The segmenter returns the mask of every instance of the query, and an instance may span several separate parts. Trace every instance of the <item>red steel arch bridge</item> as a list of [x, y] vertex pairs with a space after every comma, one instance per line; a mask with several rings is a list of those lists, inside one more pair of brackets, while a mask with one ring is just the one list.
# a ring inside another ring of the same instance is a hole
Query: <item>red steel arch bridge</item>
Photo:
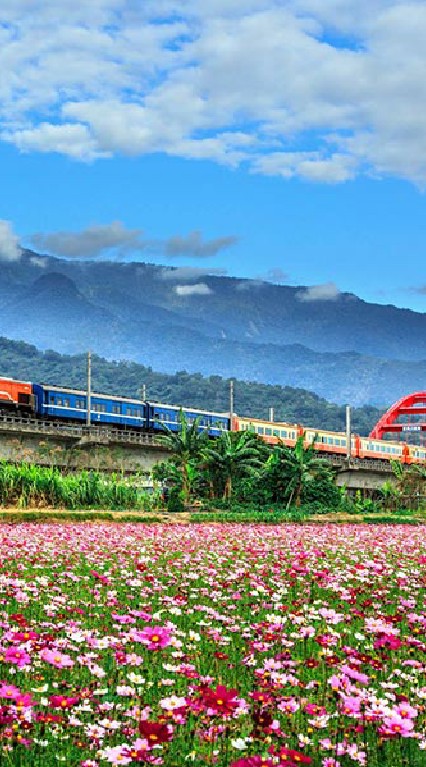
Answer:
[[395, 438], [412, 442], [414, 437], [419, 444], [426, 442], [426, 391], [420, 391], [409, 394], [403, 397], [395, 403], [384, 413], [370, 433], [371, 438], [382, 440], [389, 436]]

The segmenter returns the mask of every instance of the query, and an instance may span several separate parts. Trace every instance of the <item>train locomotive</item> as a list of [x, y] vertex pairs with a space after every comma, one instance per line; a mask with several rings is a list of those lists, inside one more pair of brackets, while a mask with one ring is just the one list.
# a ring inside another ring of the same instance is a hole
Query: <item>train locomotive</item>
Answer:
[[[347, 455], [346, 433], [309, 428], [298, 424], [274, 422], [248, 417], [241, 417], [233, 414], [231, 419], [228, 413], [214, 412], [114, 395], [90, 393], [90, 422], [94, 425], [161, 433], [165, 426], [172, 431], [177, 431], [179, 427], [178, 415], [182, 409], [188, 424], [193, 424], [197, 418], [199, 432], [206, 432], [211, 438], [218, 437], [224, 431], [251, 431], [271, 445], [281, 442], [292, 448], [303, 433], [306, 445], [313, 444], [317, 454]], [[20, 381], [2, 377], [0, 381], [0, 414], [12, 414], [40, 419], [79, 423], [85, 423], [87, 419], [87, 391]], [[405, 464], [426, 464], [426, 447], [351, 435], [351, 457], [389, 462], [393, 460]]]

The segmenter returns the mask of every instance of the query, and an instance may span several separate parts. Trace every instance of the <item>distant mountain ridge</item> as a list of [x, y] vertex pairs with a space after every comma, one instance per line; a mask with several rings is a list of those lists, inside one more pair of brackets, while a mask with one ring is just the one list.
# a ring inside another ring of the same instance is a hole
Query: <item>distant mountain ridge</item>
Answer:
[[176, 286], [197, 284], [184, 281], [184, 272], [150, 264], [132, 263], [69, 261], [25, 251], [21, 261], [2, 264], [0, 288], [0, 334], [9, 338], [31, 342], [41, 349], [54, 349], [61, 353], [76, 354], [89, 349], [107, 358], [135, 360], [167, 374], [183, 369], [208, 375], [235, 376], [244, 380], [306, 388], [338, 403], [386, 405], [411, 390], [426, 388], [426, 314], [368, 303], [350, 294], [342, 294], [334, 300], [303, 301], [304, 288], [219, 276], [202, 276], [205, 295], [184, 295]]

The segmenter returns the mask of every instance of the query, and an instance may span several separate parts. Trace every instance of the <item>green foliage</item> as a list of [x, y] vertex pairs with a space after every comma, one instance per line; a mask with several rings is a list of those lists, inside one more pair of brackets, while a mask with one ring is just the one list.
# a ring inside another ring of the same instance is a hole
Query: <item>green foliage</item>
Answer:
[[36, 466], [25, 463], [15, 465], [4, 461], [0, 461], [0, 506], [16, 506], [20, 508], [32, 508], [59, 507], [71, 509], [87, 508], [128, 509], [146, 509], [150, 507], [150, 499], [137, 487], [137, 477], [132, 485], [125, 477], [115, 474], [109, 475], [84, 471], [74, 474], [62, 474], [57, 468]]
[[168, 497], [167, 502], [167, 511], [170, 513], [181, 513], [185, 511], [185, 496], [183, 490], [176, 486], [170, 488]]
[[177, 431], [173, 431], [167, 425], [162, 424], [165, 433], [161, 437], [164, 444], [172, 451], [173, 455], [171, 461], [179, 468], [181, 475], [181, 487], [179, 488], [182, 494], [184, 504], [189, 502], [191, 491], [191, 486], [195, 480], [197, 473], [194, 461], [199, 460], [204, 448], [208, 442], [208, 435], [204, 432], [199, 432], [199, 418], [196, 418], [191, 424], [187, 419], [183, 411], [180, 409], [177, 420], [178, 426]]
[[262, 467], [262, 458], [266, 457], [268, 450], [262, 441], [255, 435], [249, 432], [223, 432], [221, 436], [213, 442], [209, 442], [201, 451], [201, 461], [213, 488], [213, 493], [217, 496], [221, 494], [226, 499], [231, 499], [234, 479], [253, 474]]

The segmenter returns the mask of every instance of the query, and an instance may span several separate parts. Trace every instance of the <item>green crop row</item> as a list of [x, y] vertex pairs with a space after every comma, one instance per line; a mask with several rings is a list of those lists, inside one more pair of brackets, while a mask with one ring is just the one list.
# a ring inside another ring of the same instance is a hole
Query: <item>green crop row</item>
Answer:
[[150, 509], [150, 500], [137, 486], [131, 484], [119, 474], [106, 475], [96, 472], [83, 471], [75, 474], [62, 474], [56, 467], [41, 467], [24, 463], [16, 465], [0, 460], [0, 506], [24, 508], [62, 507], [67, 509], [92, 508], [123, 509]]

